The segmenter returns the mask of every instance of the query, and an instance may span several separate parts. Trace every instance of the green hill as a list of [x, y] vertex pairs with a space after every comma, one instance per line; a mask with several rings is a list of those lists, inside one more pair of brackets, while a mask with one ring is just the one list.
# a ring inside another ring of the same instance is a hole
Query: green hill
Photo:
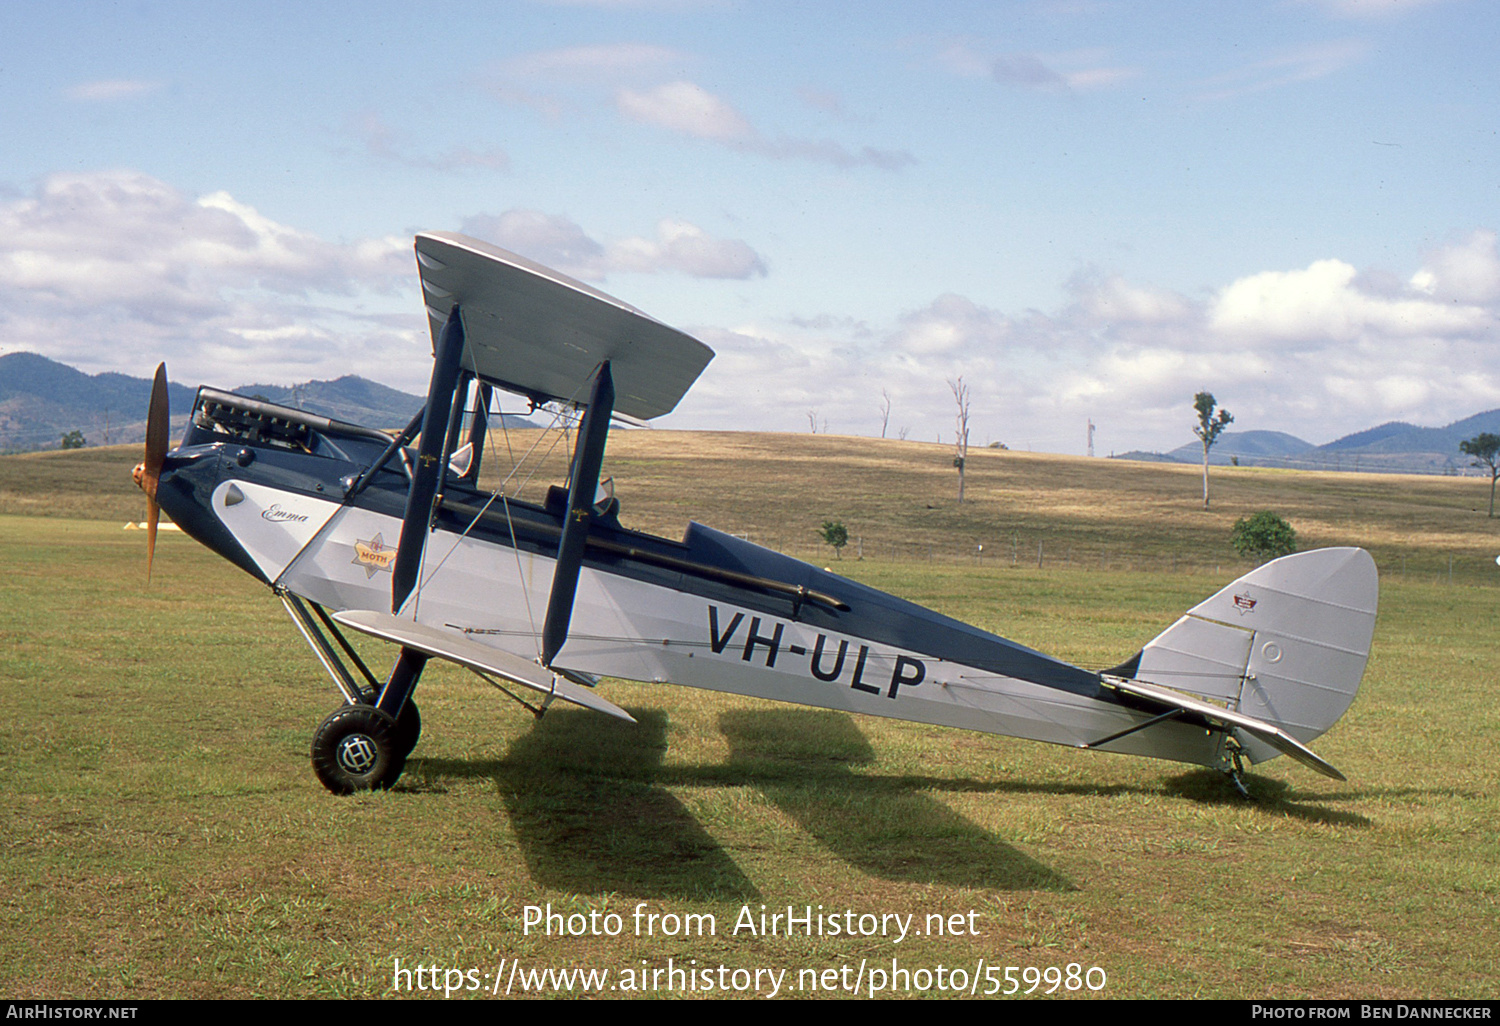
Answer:
[[[112, 373], [90, 375], [36, 354], [21, 352], [0, 356], [0, 450], [24, 451], [57, 448], [63, 434], [78, 430], [90, 446], [142, 442], [145, 436], [145, 415], [152, 385], [151, 380]], [[352, 375], [329, 381], [314, 381], [295, 386], [249, 385], [232, 389], [337, 419], [396, 430], [405, 425], [422, 405], [423, 399]], [[197, 388], [169, 382], [174, 435], [179, 435], [194, 401]]]
[[[81, 430], [90, 445], [140, 441], [145, 438], [145, 416], [152, 385], [151, 378], [135, 378], [113, 373], [90, 375], [36, 354], [21, 352], [0, 356], [0, 451], [57, 448], [63, 434]], [[172, 409], [179, 411], [178, 424], [185, 424], [185, 415], [192, 405], [194, 390], [179, 384], [169, 384], [169, 399]]]

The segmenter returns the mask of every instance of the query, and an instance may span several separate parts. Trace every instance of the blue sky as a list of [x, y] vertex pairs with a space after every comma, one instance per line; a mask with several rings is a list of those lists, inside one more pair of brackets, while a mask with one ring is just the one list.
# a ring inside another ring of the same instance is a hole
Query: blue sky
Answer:
[[1170, 448], [1190, 440], [1193, 393], [1212, 390], [1244, 429], [1284, 430], [1318, 443], [1393, 418], [1436, 426], [1500, 404], [1500, 265], [1499, 8], [1482, 0], [1274, 0], [1217, 4], [1099, 0], [848, 4], [738, 0], [515, 0], [509, 3], [13, 3], [0, 11], [0, 352], [33, 350], [85, 369], [145, 375], [165, 357], [175, 379], [228, 386], [358, 374], [418, 392], [431, 361], [409, 245], [415, 230], [464, 230], [570, 273], [704, 339], [720, 354], [665, 427], [735, 428], [880, 434], [884, 392], [891, 435], [952, 441], [955, 379], [971, 389], [973, 442], [1082, 453], [1091, 418], [1100, 452]]

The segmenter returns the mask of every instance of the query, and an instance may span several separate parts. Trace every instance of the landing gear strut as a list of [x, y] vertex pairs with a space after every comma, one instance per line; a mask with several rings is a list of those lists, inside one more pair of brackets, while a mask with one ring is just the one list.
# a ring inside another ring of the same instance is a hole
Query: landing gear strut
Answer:
[[[326, 717], [314, 735], [311, 754], [314, 770], [320, 781], [334, 794], [345, 795], [364, 790], [381, 790], [391, 788], [403, 772], [406, 759], [421, 737], [421, 713], [411, 698], [428, 656], [404, 647], [384, 684], [375, 677], [322, 607], [284, 591], [281, 596], [290, 615], [344, 696], [345, 703]], [[365, 680], [357, 682], [347, 663], [353, 663]], [[329, 642], [330, 634], [338, 647]]]

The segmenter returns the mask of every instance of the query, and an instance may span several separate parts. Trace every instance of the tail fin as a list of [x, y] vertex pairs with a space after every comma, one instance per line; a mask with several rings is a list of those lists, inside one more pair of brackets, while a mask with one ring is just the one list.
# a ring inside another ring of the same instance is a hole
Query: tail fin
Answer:
[[1224, 725], [1245, 728], [1245, 721], [1277, 728], [1273, 733], [1252, 728], [1235, 730], [1235, 736], [1252, 764], [1294, 750], [1266, 738], [1281, 732], [1304, 744], [1322, 734], [1344, 714], [1356, 695], [1370, 651], [1378, 599], [1378, 581], [1373, 558], [1360, 548], [1329, 548], [1281, 557], [1250, 572], [1190, 610], [1128, 663], [1107, 673], [1182, 692], [1239, 714]]

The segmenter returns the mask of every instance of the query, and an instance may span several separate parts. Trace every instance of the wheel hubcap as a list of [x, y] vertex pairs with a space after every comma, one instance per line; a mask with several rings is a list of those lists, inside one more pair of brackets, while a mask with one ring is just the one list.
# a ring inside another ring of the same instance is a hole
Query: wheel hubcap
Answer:
[[375, 764], [377, 757], [377, 750], [373, 741], [365, 734], [352, 734], [339, 741], [336, 758], [341, 767], [353, 774], [360, 775], [367, 773]]

